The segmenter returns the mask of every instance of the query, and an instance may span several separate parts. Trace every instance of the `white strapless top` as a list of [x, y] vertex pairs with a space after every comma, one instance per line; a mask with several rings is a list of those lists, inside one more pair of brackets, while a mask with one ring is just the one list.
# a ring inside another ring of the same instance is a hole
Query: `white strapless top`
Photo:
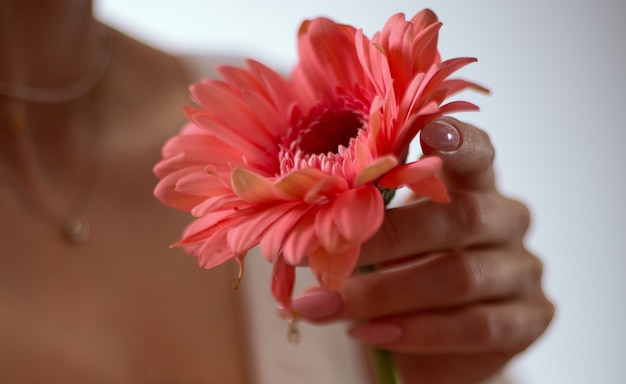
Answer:
[[[255, 248], [246, 257], [246, 275], [240, 291], [244, 294], [245, 308], [255, 374], [258, 379], [257, 384], [277, 384], [288, 383], [311, 384], [361, 384], [370, 382], [365, 375], [367, 371], [364, 366], [364, 354], [359, 350], [359, 346], [345, 335], [346, 324], [313, 325], [302, 322], [299, 323], [300, 340], [297, 346], [289, 344], [287, 337], [288, 325], [285, 320], [279, 319], [276, 314], [276, 305], [270, 291], [272, 267]], [[298, 272], [296, 287], [296, 292], [316, 284], [314, 277], [303, 267]]]

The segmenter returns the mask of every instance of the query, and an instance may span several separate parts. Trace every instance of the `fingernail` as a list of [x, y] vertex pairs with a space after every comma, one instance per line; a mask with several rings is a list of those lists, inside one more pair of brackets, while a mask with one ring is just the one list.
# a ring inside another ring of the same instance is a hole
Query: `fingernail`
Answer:
[[400, 327], [390, 324], [364, 324], [352, 328], [348, 331], [348, 335], [352, 338], [367, 344], [386, 344], [399, 341], [403, 335], [403, 331]]
[[293, 309], [302, 317], [309, 320], [319, 320], [339, 314], [343, 306], [342, 300], [340, 296], [337, 292], [317, 291], [318, 292], [309, 293], [302, 296], [298, 297], [293, 300]]
[[422, 144], [432, 149], [443, 151], [450, 151], [456, 149], [460, 144], [461, 139], [458, 130], [450, 124], [441, 120], [434, 121], [426, 125], [420, 132], [420, 139]]

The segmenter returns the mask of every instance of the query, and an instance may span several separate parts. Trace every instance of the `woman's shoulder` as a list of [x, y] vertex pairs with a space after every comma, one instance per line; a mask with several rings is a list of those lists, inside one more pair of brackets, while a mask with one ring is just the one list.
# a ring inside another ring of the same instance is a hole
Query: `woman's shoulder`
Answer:
[[245, 66], [245, 57], [242, 56], [232, 55], [216, 52], [209, 52], [205, 53], [187, 53], [176, 55], [183, 71], [188, 79], [190, 84], [206, 78], [220, 79], [220, 76], [216, 69], [217, 66], [226, 65], [239, 66], [237, 67]]

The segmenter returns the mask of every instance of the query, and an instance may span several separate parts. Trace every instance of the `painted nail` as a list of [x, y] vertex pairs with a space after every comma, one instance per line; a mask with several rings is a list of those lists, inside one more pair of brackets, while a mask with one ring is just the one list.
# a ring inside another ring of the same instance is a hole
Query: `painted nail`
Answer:
[[443, 151], [450, 151], [455, 149], [460, 145], [461, 139], [458, 130], [452, 125], [442, 120], [437, 120], [426, 125], [420, 132], [420, 139], [423, 144], [432, 149]]
[[364, 325], [359, 325], [352, 328], [348, 331], [348, 335], [354, 339], [367, 344], [374, 344], [376, 345], [393, 343], [400, 340], [403, 335], [403, 330], [398, 326], [391, 324], [362, 324]]
[[293, 309], [303, 318], [311, 320], [319, 320], [339, 314], [343, 306], [343, 303], [339, 293], [335, 292], [319, 291], [306, 294], [302, 296], [298, 297], [293, 300]]

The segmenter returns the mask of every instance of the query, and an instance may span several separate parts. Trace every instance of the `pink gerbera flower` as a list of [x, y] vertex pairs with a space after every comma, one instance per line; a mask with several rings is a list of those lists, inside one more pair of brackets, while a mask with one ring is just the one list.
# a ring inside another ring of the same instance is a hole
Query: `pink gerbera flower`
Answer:
[[440, 158], [428, 157], [403, 165], [410, 143], [422, 127], [431, 120], [451, 112], [476, 109], [475, 105], [461, 101], [443, 103], [451, 95], [463, 89], [480, 87], [467, 81], [448, 79], [449, 75], [476, 59], [464, 57], [441, 62], [437, 49], [437, 37], [441, 24], [430, 10], [424, 10], [407, 22], [402, 13], [391, 17], [381, 31], [370, 40], [360, 30], [322, 18], [303, 22], [299, 32], [299, 63], [287, 79], [258, 62], [248, 60], [246, 68], [224, 66], [217, 68], [223, 80], [205, 80], [191, 86], [192, 99], [200, 106], [185, 109], [190, 122], [163, 147], [163, 158], [154, 169], [160, 181], [154, 193], [164, 204], [190, 212], [197, 218], [185, 231], [179, 244], [195, 255], [203, 268], [211, 268], [232, 259], [242, 262], [248, 250], [260, 243], [263, 255], [275, 265], [271, 291], [283, 306], [290, 308], [295, 267], [306, 260], [323, 288], [335, 290], [353, 273], [362, 244], [380, 228], [384, 214], [383, 192], [405, 186], [417, 193], [443, 203], [449, 200], [444, 185], [433, 175], [441, 166]]

